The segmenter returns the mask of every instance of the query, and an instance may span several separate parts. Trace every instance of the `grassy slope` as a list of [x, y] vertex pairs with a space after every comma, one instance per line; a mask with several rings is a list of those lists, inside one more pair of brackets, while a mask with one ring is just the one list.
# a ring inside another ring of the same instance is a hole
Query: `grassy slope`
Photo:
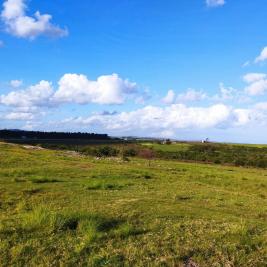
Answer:
[[201, 266], [266, 266], [267, 245], [266, 240], [267, 220], [267, 171], [262, 170], [183, 163], [171, 161], [153, 161], [150, 168], [144, 160], [134, 159], [127, 163], [109, 159], [97, 161], [93, 159], [57, 151], [27, 149], [14, 145], [0, 144], [0, 266], [71, 266], [76, 265], [101, 266], [149, 266], [170, 266], [182, 264], [187, 258], [191, 258]]

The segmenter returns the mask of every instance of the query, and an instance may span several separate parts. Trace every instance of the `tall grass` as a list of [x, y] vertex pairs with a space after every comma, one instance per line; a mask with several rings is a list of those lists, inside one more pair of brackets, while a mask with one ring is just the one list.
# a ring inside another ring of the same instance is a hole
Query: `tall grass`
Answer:
[[51, 211], [50, 207], [44, 206], [37, 206], [30, 211], [24, 214], [21, 221], [21, 226], [22, 230], [31, 232], [34, 231], [58, 232], [61, 231], [74, 231], [78, 234], [80, 234], [86, 238], [86, 240], [94, 241], [98, 237], [99, 237], [104, 233], [112, 232], [114, 234], [118, 236], [128, 236], [135, 233], [135, 230], [133, 226], [120, 220], [105, 217], [98, 214], [82, 212], [77, 212], [69, 211], [59, 212]]

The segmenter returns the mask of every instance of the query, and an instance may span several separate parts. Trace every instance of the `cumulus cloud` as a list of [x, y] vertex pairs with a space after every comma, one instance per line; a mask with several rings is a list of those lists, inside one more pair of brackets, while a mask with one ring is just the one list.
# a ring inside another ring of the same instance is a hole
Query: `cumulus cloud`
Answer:
[[266, 48], [265, 46], [258, 57], [256, 57], [255, 62], [256, 63], [262, 62], [267, 60], [267, 45]]
[[250, 83], [258, 81], [266, 78], [266, 74], [262, 73], [249, 73], [245, 75], [244, 74], [243, 80], [248, 83]]
[[217, 7], [225, 5], [226, 1], [225, 3], [225, 0], [206, 0], [206, 5], [209, 7]]
[[0, 104], [13, 107], [27, 108], [45, 106], [49, 105], [53, 92], [52, 84], [50, 82], [42, 80], [38, 84], [31, 86], [28, 88], [24, 90], [13, 91], [9, 93], [6, 95], [1, 95], [0, 98]]
[[256, 104], [255, 105], [255, 109], [260, 110], [266, 110], [267, 112], [267, 102], [260, 102]]
[[17, 88], [22, 86], [23, 82], [22, 80], [11, 80], [10, 82], [10, 86], [14, 88]]
[[31, 120], [35, 117], [34, 116], [32, 113], [18, 112], [10, 112], [12, 113], [8, 113], [4, 118], [8, 120], [20, 120], [24, 121], [27, 120]]
[[32, 17], [26, 15], [26, 11], [27, 7], [25, 0], [6, 0], [3, 4], [3, 9], [1, 13], [1, 18], [5, 26], [6, 31], [13, 35], [17, 37], [23, 38], [34, 39], [39, 36], [43, 35], [55, 37], [62, 37], [68, 35], [68, 31], [65, 29], [63, 29], [58, 26], [51, 23], [52, 17], [50, 14], [42, 14], [37, 10]]
[[54, 100], [60, 103], [67, 103], [69, 102], [81, 104], [95, 103], [100, 104], [123, 104], [127, 96], [135, 92], [137, 85], [127, 80], [124, 80], [117, 75], [119, 74], [105, 75], [98, 77], [96, 81], [90, 80], [85, 75], [79, 74], [65, 74], [58, 82], [59, 87], [54, 96]]
[[267, 83], [266, 74], [260, 73], [249, 73], [244, 76], [243, 79], [249, 85], [245, 88], [245, 92], [250, 95], [254, 96], [257, 95], [261, 95], [265, 93], [266, 90], [267, 92]]
[[[121, 104], [126, 101], [127, 97], [137, 92], [137, 84], [121, 78], [116, 74], [100, 76], [95, 81], [87, 79], [87, 76], [80, 74], [65, 74], [59, 79], [57, 91], [53, 89], [52, 83], [44, 80], [35, 85], [29, 86], [28, 88], [21, 90], [15, 90], [5, 95], [0, 95], [0, 104], [13, 107], [27, 109], [32, 109], [36, 107], [47, 107], [54, 106], [66, 103], [87, 104], [93, 103], [100, 104], [105, 104], [109, 105], [114, 104]], [[18, 80], [14, 80], [9, 83], [15, 88], [17, 88], [22, 85], [22, 82]], [[144, 93], [140, 95], [143, 96]]]
[[167, 93], [167, 94], [162, 100], [163, 103], [168, 104], [173, 104], [175, 99], [175, 94], [173, 90], [169, 90]]

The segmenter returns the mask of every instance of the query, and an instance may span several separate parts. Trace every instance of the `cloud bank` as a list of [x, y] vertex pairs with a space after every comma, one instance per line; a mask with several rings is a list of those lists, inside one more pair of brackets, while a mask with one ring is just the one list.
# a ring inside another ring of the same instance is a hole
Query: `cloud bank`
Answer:
[[[105, 132], [116, 135], [121, 134], [130, 135], [134, 134], [146, 136], [161, 136], [176, 137], [181, 130], [194, 130], [235, 129], [257, 125], [266, 125], [267, 111], [267, 104], [263, 101], [244, 107], [244, 103], [238, 107], [237, 103], [243, 101], [246, 97], [250, 99], [255, 96], [264, 94], [267, 90], [266, 73], [248, 73], [242, 77], [246, 86], [241, 91], [230, 87], [226, 87], [223, 83], [219, 83], [219, 92], [214, 95], [209, 95], [202, 90], [188, 89], [184, 92], [177, 92], [170, 90], [158, 103], [148, 104], [144, 96], [149, 92], [140, 90], [137, 83], [121, 78], [118, 74], [102, 75], [95, 79], [89, 79], [85, 74], [67, 73], [62, 76], [55, 85], [48, 81], [43, 80], [36, 84], [22, 89], [23, 85], [20, 80], [14, 80], [10, 82], [12, 92], [0, 95], [0, 105], [6, 109], [1, 117], [2, 120], [19, 121], [24, 122], [24, 129], [43, 129], [48, 126], [50, 129]], [[48, 120], [46, 116], [53, 113], [55, 108], [59, 110], [62, 106], [73, 105], [97, 105], [106, 107], [112, 105], [112, 112], [108, 109], [103, 112], [92, 112], [84, 115], [65, 118], [61, 116], [54, 121], [53, 116]], [[136, 104], [143, 97], [142, 108], [133, 107], [127, 111], [119, 111], [119, 106], [131, 101]]]

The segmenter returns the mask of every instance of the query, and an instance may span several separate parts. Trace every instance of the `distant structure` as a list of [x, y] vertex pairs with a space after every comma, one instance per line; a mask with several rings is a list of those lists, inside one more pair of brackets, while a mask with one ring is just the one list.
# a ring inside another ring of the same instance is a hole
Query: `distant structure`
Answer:
[[207, 139], [204, 139], [200, 142], [203, 143], [209, 143], [210, 142], [209, 138], [205, 138]]
[[166, 144], [171, 144], [172, 143], [170, 139], [166, 139], [162, 141], [161, 144], [165, 145]]

